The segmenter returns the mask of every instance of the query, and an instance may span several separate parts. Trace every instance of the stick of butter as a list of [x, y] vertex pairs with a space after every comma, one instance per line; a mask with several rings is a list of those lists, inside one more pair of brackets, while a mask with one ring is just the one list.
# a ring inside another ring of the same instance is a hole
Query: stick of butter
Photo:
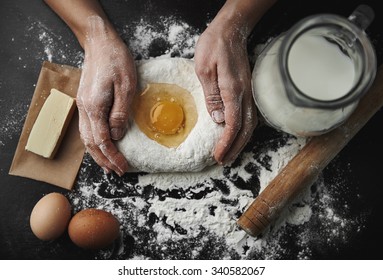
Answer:
[[51, 89], [50, 94], [43, 105], [30, 133], [25, 149], [36, 154], [50, 159], [54, 158], [55, 154], [58, 149], [75, 110], [75, 99], [66, 94], [61, 92], [56, 89]]

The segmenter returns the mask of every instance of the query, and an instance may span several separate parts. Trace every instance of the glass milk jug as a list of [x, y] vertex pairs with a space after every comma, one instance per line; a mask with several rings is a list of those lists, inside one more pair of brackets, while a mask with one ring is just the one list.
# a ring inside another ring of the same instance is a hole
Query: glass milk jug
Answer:
[[253, 96], [259, 110], [268, 124], [279, 130], [298, 136], [314, 136], [327, 132], [340, 125], [347, 119], [357, 106], [359, 100], [369, 88], [374, 80], [377, 69], [376, 55], [373, 46], [364, 31], [373, 20], [374, 14], [371, 8], [365, 5], [361, 5], [347, 18], [331, 14], [320, 14], [307, 17], [297, 23], [290, 29], [272, 40], [262, 51], [256, 61], [252, 75]]

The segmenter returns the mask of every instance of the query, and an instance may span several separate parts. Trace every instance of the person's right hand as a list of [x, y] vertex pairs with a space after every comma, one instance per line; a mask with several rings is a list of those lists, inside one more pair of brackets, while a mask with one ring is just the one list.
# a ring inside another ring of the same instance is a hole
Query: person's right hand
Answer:
[[251, 73], [247, 50], [247, 36], [242, 31], [244, 28], [234, 21], [217, 17], [208, 27], [200, 37], [197, 43], [195, 51], [195, 63], [196, 73], [202, 85], [205, 96], [205, 101], [207, 109], [212, 118], [216, 123], [224, 125], [223, 133], [215, 147], [214, 152], [214, 157], [217, 162], [221, 164], [231, 164], [238, 156], [250, 139], [258, 121], [257, 117], [256, 108], [252, 95], [251, 82]]
[[77, 96], [77, 104], [79, 111], [79, 127], [81, 138], [88, 152], [99, 166], [103, 168], [105, 172], [109, 173], [114, 170], [121, 177], [128, 169], [128, 162], [113, 142], [122, 138], [125, 134], [131, 105], [136, 88], [137, 81], [135, 65], [131, 54], [127, 47], [120, 37], [114, 34], [106, 33], [102, 30], [97, 29], [97, 22], [95, 22], [94, 28], [84, 44], [85, 56], [82, 74]]

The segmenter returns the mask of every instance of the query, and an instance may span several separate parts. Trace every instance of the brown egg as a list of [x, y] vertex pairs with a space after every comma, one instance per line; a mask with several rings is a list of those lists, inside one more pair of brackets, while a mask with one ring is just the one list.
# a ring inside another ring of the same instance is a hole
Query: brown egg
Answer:
[[69, 221], [71, 217], [71, 206], [69, 202], [66, 197], [62, 194], [58, 193], [51, 193], [46, 195], [37, 202], [33, 209], [31, 213], [30, 220], [30, 225], [31, 229], [35, 236], [42, 240], [46, 241], [53, 240], [59, 237], [66, 231]]
[[99, 209], [89, 208], [81, 211], [74, 215], [69, 224], [68, 231], [71, 240], [78, 246], [82, 248], [95, 250], [104, 248], [111, 244], [119, 235], [119, 221], [110, 213]]

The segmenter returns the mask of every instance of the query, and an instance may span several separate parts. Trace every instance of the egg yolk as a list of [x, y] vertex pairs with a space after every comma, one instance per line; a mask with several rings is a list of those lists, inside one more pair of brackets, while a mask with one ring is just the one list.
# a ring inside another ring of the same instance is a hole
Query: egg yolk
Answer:
[[134, 120], [138, 127], [146, 136], [162, 145], [170, 148], [179, 146], [187, 137], [197, 122], [198, 114], [193, 96], [185, 89], [175, 84], [157, 83], [150, 83], [141, 93], [136, 95], [133, 103], [134, 113]]
[[180, 129], [183, 124], [184, 118], [184, 114], [183, 110], [181, 106], [175, 102], [162, 101], [155, 104], [152, 108], [150, 116], [151, 123], [154, 129], [159, 132], [167, 135], [171, 134], [175, 134]]

